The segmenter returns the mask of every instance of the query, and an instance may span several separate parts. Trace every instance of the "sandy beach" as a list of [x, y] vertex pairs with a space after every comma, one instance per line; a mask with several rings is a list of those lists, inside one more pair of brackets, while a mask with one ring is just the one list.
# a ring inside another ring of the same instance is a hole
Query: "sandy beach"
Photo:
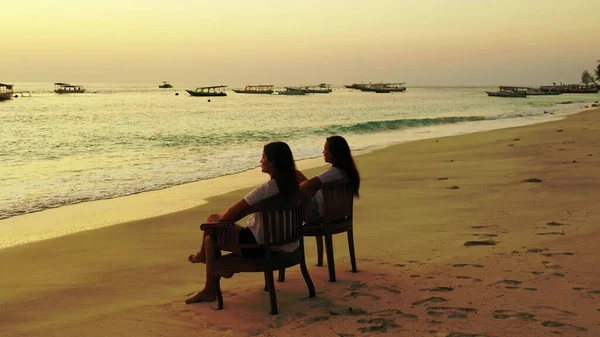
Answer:
[[[231, 182], [224, 188], [228, 193], [209, 192], [206, 201], [193, 202], [192, 191], [181, 189], [181, 201], [176, 212], [36, 242], [0, 249], [0, 336], [277, 336], [428, 336], [443, 337], [540, 336], [600, 336], [600, 232], [597, 227], [600, 222], [600, 108], [573, 115], [563, 120], [534, 125], [399, 144], [355, 157], [362, 176], [361, 199], [355, 203], [355, 241], [359, 273], [351, 273], [346, 239], [343, 235], [334, 238], [338, 282], [328, 283], [327, 267], [316, 267], [315, 241], [306, 240], [308, 269], [318, 294], [310, 299], [298, 267], [288, 270], [285, 283], [276, 283], [280, 315], [269, 316], [269, 295], [262, 291], [262, 274], [240, 274], [222, 282], [225, 304], [224, 311], [213, 310], [215, 303], [186, 305], [183, 300], [202, 288], [204, 266], [187, 263], [187, 256], [199, 248], [201, 233], [198, 227], [208, 214], [220, 212], [251, 189], [235, 190]], [[303, 170], [308, 178], [323, 170], [322, 166]], [[36, 226], [44, 221], [44, 211], [35, 216]], [[80, 207], [71, 216], [86, 219]], [[242, 178], [242, 186], [251, 186], [255, 181]], [[156, 200], [157, 207], [170, 207]], [[61, 221], [49, 215], [48, 222]]]

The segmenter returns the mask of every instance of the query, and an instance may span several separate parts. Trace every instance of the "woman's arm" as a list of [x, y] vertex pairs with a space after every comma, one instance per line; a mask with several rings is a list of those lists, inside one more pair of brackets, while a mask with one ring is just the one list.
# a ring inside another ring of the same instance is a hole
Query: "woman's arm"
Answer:
[[234, 221], [246, 215], [248, 210], [250, 209], [250, 205], [248, 203], [244, 198], [239, 201], [231, 206], [225, 211], [220, 215], [220, 221]]
[[296, 176], [299, 184], [300, 183], [301, 183], [307, 180], [307, 178], [301, 171], [297, 170], [296, 171]]
[[322, 184], [320, 179], [318, 178], [320, 177], [312, 177], [314, 178], [305, 181], [301, 183], [299, 187], [300, 187], [301, 192], [305, 193], [306, 194], [312, 194], [316, 193], [316, 192]]

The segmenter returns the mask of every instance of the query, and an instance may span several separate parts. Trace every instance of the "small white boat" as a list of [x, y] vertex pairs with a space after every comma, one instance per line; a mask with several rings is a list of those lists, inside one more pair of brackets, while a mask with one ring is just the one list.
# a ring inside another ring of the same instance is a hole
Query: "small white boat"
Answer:
[[61, 94], [74, 93], [83, 93], [87, 90], [86, 89], [79, 85], [73, 85], [66, 83], [56, 82], [58, 83], [54, 83], [55, 87], [55, 88], [54, 92], [57, 93]]

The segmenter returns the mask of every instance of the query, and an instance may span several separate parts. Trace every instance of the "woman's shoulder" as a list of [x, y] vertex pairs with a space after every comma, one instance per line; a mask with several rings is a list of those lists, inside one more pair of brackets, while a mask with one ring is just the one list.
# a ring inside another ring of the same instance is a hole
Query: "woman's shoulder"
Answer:
[[247, 194], [244, 198], [250, 205], [254, 204], [262, 200], [275, 195], [279, 193], [279, 189], [274, 179], [263, 183], [254, 188], [251, 192]]
[[336, 167], [332, 167], [324, 171], [318, 175], [317, 176], [321, 181], [323, 183], [332, 181], [337, 180], [346, 179], [347, 177], [346, 171], [340, 168]]

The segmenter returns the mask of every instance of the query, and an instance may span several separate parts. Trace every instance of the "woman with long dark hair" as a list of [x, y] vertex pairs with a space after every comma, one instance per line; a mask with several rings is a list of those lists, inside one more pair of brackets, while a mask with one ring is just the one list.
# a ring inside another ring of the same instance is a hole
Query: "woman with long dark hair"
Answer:
[[[294, 196], [299, 188], [299, 182], [306, 180], [305, 176], [296, 169], [295, 164], [291, 150], [285, 142], [274, 142], [265, 145], [260, 163], [261, 171], [270, 175], [270, 180], [256, 187], [242, 199], [230, 207], [221, 214], [212, 214], [207, 218], [207, 222], [230, 221], [237, 219], [247, 214], [251, 207], [263, 200], [279, 194], [284, 198]], [[194, 296], [186, 300], [186, 303], [191, 303], [207, 301], [214, 301], [216, 297], [215, 291], [217, 277], [223, 277], [228, 278], [232, 277], [234, 273], [221, 273], [209, 272], [209, 265], [214, 258], [213, 245], [209, 234], [205, 231], [202, 246], [199, 252], [188, 257], [189, 261], [193, 263], [205, 263], [207, 267], [206, 283], [204, 289]], [[263, 249], [242, 249], [234, 244], [263, 244], [263, 230], [262, 217], [254, 213], [248, 216], [247, 227], [243, 227], [236, 223], [233, 229], [235, 238], [230, 250], [235, 254], [247, 257], [259, 256], [265, 253]], [[277, 247], [279, 251], [293, 252], [299, 245], [294, 242]]]
[[300, 189], [304, 192], [308, 192], [318, 190], [310, 202], [307, 208], [306, 218], [310, 221], [318, 218], [322, 212], [323, 202], [323, 196], [322, 191], [317, 189], [323, 184], [331, 181], [342, 180], [347, 180], [352, 184], [354, 197], [359, 199], [360, 176], [355, 164], [347, 141], [342, 136], [332, 136], [327, 138], [324, 147], [323, 154], [325, 162], [332, 164], [332, 167], [323, 172], [311, 179], [305, 181], [300, 184]]

